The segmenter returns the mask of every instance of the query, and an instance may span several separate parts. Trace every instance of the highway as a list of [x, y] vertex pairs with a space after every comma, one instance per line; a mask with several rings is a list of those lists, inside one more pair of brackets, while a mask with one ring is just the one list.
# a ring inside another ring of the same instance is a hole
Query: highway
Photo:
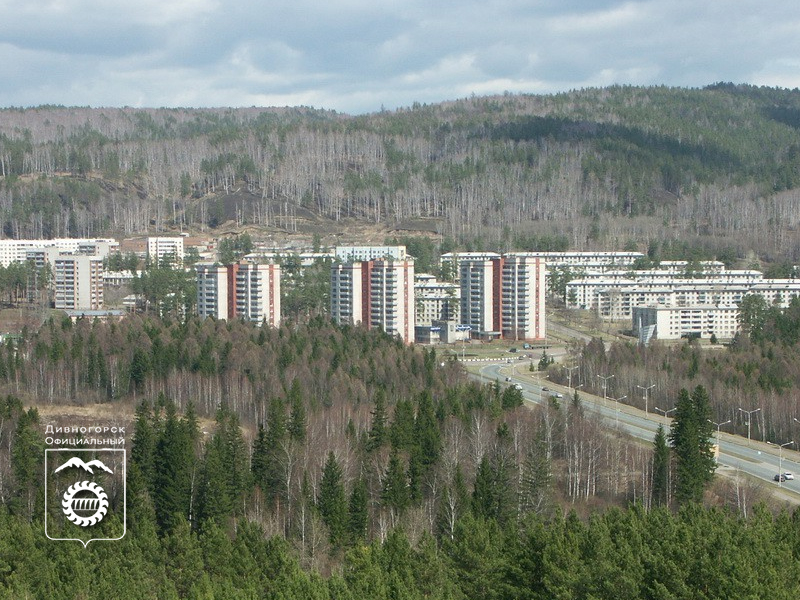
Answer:
[[[722, 476], [734, 477], [738, 473], [744, 473], [765, 481], [766, 486], [773, 486], [777, 496], [794, 504], [800, 504], [800, 455], [796, 450], [785, 448], [780, 452], [778, 447], [721, 431], [717, 473]], [[668, 430], [671, 420], [659, 414], [650, 413], [600, 397], [579, 391], [580, 398], [585, 409], [592, 410], [612, 428], [616, 427], [633, 437], [652, 443], [659, 422]], [[478, 372], [470, 374], [486, 382], [499, 381], [501, 385], [520, 384], [526, 401], [538, 404], [542, 402], [543, 394], [542, 387], [548, 387], [553, 391], [544, 393], [561, 392], [567, 402], [572, 395], [571, 389], [536, 378], [538, 374], [527, 371], [528, 362], [520, 364], [503, 360], [495, 363], [488, 363], [476, 368]], [[772, 479], [779, 471], [779, 462], [781, 471], [794, 473], [799, 479], [788, 480], [779, 484]], [[504, 380], [510, 376], [510, 383]]]

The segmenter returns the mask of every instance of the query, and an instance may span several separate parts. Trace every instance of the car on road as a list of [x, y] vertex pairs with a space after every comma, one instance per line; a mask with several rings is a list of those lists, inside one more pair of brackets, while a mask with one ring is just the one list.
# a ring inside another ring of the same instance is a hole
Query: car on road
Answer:
[[785, 480], [794, 480], [794, 475], [790, 472], [786, 472], [782, 475], [784, 475]]
[[506, 382], [510, 382], [511, 381], [511, 377], [507, 376], [506, 375], [505, 380]]
[[515, 385], [514, 383], [514, 388], [520, 391], [523, 389], [521, 384], [517, 383]]
[[785, 474], [777, 474], [772, 478], [777, 482], [782, 482], [786, 481], [786, 477]]
[[550, 390], [550, 388], [548, 387], [542, 387], [542, 391], [545, 392], [549, 392]]

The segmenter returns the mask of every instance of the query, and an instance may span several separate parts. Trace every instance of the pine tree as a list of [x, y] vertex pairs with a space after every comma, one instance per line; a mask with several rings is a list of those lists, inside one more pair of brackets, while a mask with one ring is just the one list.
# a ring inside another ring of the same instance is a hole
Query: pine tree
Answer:
[[654, 440], [654, 448], [652, 472], [652, 501], [654, 505], [661, 506], [666, 505], [668, 500], [669, 467], [670, 455], [667, 439], [663, 424], [659, 424]]
[[691, 395], [684, 388], [680, 391], [669, 437], [676, 459], [676, 477], [675, 498], [681, 504], [692, 502], [701, 502], [706, 485], [712, 480], [716, 465], [713, 453], [712, 442], [713, 428], [710, 422], [710, 410], [707, 392], [702, 386], [697, 386]]

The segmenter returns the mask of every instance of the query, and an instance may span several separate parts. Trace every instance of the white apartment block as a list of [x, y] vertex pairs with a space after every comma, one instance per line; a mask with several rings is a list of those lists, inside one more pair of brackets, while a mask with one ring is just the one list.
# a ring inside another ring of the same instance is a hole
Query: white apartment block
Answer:
[[334, 254], [334, 258], [339, 261], [344, 262], [359, 262], [389, 259], [400, 261], [408, 259], [405, 246], [336, 246]]
[[415, 311], [414, 290], [414, 263], [410, 260], [387, 259], [339, 263], [334, 263], [331, 268], [331, 318], [340, 324], [363, 324], [369, 328], [378, 328], [390, 335], [397, 335], [407, 343], [414, 342]]
[[147, 237], [147, 256], [152, 261], [156, 260], [160, 261], [168, 256], [172, 256], [180, 265], [184, 258], [184, 237]]
[[24, 262], [27, 258], [27, 251], [48, 248], [56, 248], [59, 252], [68, 253], [88, 253], [89, 247], [94, 248], [93, 253], [104, 258], [112, 250], [118, 248], [119, 244], [115, 240], [108, 238], [58, 238], [56, 239], [30, 240], [0, 240], [0, 264], [5, 267], [14, 262]]
[[776, 305], [782, 308], [788, 308], [793, 298], [800, 295], [800, 280], [796, 279], [776, 279], [768, 280], [766, 279], [750, 287], [749, 293], [762, 295], [765, 299], [768, 305]]
[[[517, 252], [513, 254], [530, 258], [538, 258], [544, 261], [548, 267], [560, 267], [564, 266], [586, 268], [595, 268], [599, 270], [631, 266], [639, 259], [644, 258], [644, 254], [637, 252], [615, 252], [595, 251], [577, 252]], [[475, 253], [446, 253], [441, 256], [441, 262], [458, 262], [461, 256], [471, 256], [475, 258], [497, 256], [495, 253], [477, 252]]]
[[229, 265], [221, 265], [217, 263], [199, 263], [195, 265], [197, 288], [197, 311], [202, 318], [230, 319], [239, 318], [257, 323], [265, 323], [276, 328], [280, 322], [280, 266], [276, 264], [261, 264], [242, 262]]
[[196, 263], [197, 311], [199, 316], [203, 318], [212, 317], [218, 319], [227, 319], [229, 314], [228, 277], [228, 270], [226, 266], [216, 263]]
[[457, 284], [437, 281], [433, 276], [417, 275], [414, 288], [416, 325], [430, 327], [434, 321], [449, 321], [460, 322], [460, 288]]
[[500, 303], [500, 255], [493, 253], [464, 253], [458, 255], [457, 261], [461, 293], [461, 323], [469, 327], [473, 336], [485, 335], [492, 336], [501, 336]]
[[541, 258], [521, 253], [508, 253], [502, 258], [502, 298], [501, 302], [502, 318], [502, 331], [504, 339], [521, 340], [545, 339], [546, 335], [545, 326], [545, 261]]
[[55, 258], [53, 273], [53, 281], [55, 308], [65, 310], [99, 310], [103, 308], [103, 264], [102, 257], [62, 254]]
[[632, 314], [633, 333], [639, 337], [641, 342], [647, 343], [652, 337], [663, 340], [672, 340], [684, 337], [696, 337], [706, 339], [714, 336], [718, 339], [732, 339], [739, 330], [739, 306], [696, 305], [690, 307], [664, 306], [634, 307]]

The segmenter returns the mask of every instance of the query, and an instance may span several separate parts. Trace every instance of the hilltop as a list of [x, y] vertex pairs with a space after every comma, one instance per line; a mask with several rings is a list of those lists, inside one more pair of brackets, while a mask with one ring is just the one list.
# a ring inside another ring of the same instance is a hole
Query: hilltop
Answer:
[[248, 227], [275, 234], [330, 234], [370, 227], [376, 235], [391, 230], [422, 231], [468, 246], [552, 249], [634, 246], [638, 248], [679, 239], [710, 252], [744, 259], [754, 249], [763, 260], [796, 260], [800, 255], [800, 91], [717, 83], [704, 89], [621, 87], [582, 90], [550, 96], [514, 95], [479, 97], [357, 117], [307, 108], [163, 109], [44, 107], [0, 110], [0, 222], [7, 237], [36, 237], [97, 234], [125, 235], [183, 230], [228, 230]]

